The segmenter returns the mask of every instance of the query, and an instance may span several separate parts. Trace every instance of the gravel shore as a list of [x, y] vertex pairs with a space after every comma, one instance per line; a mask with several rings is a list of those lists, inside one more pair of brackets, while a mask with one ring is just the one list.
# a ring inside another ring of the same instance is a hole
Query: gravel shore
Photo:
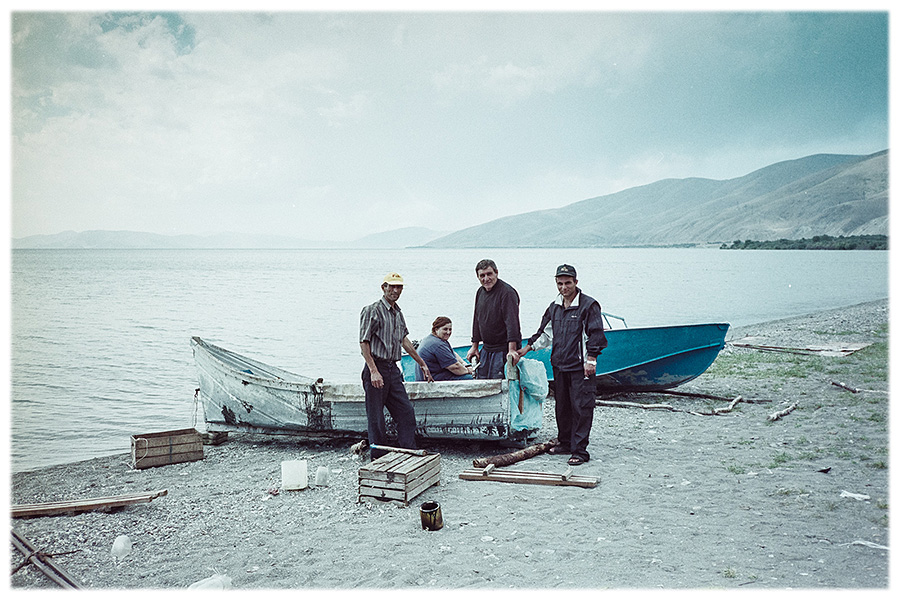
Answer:
[[[601, 480], [594, 489], [459, 480], [458, 475], [477, 458], [503, 451], [489, 444], [428, 444], [425, 448], [441, 453], [441, 481], [407, 507], [357, 501], [357, 471], [366, 460], [351, 453], [349, 442], [319, 443], [234, 434], [222, 446], [204, 446], [204, 460], [143, 470], [130, 469], [127, 454], [13, 474], [9, 499], [15, 504], [78, 499], [166, 489], [166, 496], [117, 511], [12, 520], [11, 526], [88, 588], [182, 588], [215, 574], [226, 575], [235, 589], [443, 588], [450, 589], [645, 588], [686, 589], [889, 588], [889, 544], [888, 300], [883, 300], [816, 314], [740, 328], [729, 333], [729, 342], [709, 372], [678, 390], [746, 400], [717, 417], [694, 414], [729, 406], [727, 401], [659, 394], [617, 396], [614, 400], [668, 408], [597, 406], [590, 448], [592, 459], [575, 472]], [[282, 460], [307, 459], [312, 482], [318, 466], [329, 469], [329, 485], [291, 492], [280, 490]], [[734, 345], [752, 335], [755, 344], [797, 348], [857, 343], [871, 345], [846, 356], [764, 351]], [[13, 589], [52, 588], [56, 586], [30, 564], [10, 575]], [[441, 503], [444, 528], [433, 533], [420, 528], [419, 505], [427, 499]], [[567, 457], [541, 454], [516, 468], [562, 474]], [[131, 552], [119, 560], [110, 555], [114, 540], [125, 533], [134, 542]], [[537, 442], [556, 437], [552, 397]], [[20, 566], [24, 557], [11, 546], [10, 570]], [[769, 416], [796, 403], [796, 409], [773, 422]], [[832, 384], [833, 380], [861, 390], [857, 394]]]

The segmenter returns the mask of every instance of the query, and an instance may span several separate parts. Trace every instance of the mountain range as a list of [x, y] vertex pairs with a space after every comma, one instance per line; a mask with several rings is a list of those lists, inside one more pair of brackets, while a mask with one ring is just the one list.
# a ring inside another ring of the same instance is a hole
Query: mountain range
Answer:
[[583, 247], [700, 245], [749, 239], [758, 240], [796, 239], [818, 235], [838, 235], [888, 234], [888, 154], [886, 150], [867, 156], [822, 154], [774, 164], [735, 179], [717, 180], [697, 178], [669, 179], [578, 202], [556, 209], [535, 211], [503, 218], [455, 232], [425, 244], [431, 247], [463, 248], [482, 247], [543, 247], [550, 246]]
[[465, 248], [486, 247], [593, 247], [701, 245], [748, 240], [796, 239], [818, 235], [844, 236], [889, 233], [888, 149], [868, 156], [820, 154], [774, 164], [735, 179], [717, 180], [700, 178], [668, 179], [569, 204], [560, 208], [535, 211], [505, 217], [450, 233], [414, 227], [373, 234], [351, 242], [312, 241], [289, 237], [254, 234], [225, 233], [205, 236], [193, 235], [170, 236], [130, 231], [69, 231], [51, 235], [38, 235], [13, 239], [13, 248], [385, 248], [414, 247]]

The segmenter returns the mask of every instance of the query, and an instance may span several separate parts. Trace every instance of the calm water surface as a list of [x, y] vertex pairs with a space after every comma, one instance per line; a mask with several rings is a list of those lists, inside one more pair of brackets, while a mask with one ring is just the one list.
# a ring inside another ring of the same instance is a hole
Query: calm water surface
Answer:
[[414, 340], [426, 335], [435, 316], [446, 315], [454, 321], [454, 344], [467, 344], [476, 283], [474, 264], [485, 256], [497, 261], [501, 277], [520, 291], [523, 335], [534, 333], [543, 310], [555, 295], [554, 268], [564, 261], [578, 268], [580, 287], [599, 300], [605, 311], [625, 317], [629, 327], [723, 321], [739, 326], [888, 297], [888, 252], [763, 251], [726, 251], [699, 249], [593, 249], [461, 250], [404, 249], [396, 250], [16, 250], [12, 252], [11, 404], [12, 468], [16, 471], [130, 451], [130, 435], [202, 425], [192, 397], [197, 384], [189, 342], [193, 335], [299, 374], [335, 381], [357, 381], [362, 365], [357, 340], [359, 309], [380, 297], [380, 280], [387, 271], [400, 271], [407, 286], [400, 301]]

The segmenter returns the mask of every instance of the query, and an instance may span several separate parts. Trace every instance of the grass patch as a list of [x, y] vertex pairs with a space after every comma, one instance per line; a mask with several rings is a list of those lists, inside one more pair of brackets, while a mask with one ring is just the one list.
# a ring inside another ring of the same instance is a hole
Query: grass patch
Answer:
[[829, 364], [827, 357], [800, 355], [784, 353], [759, 351], [736, 351], [719, 355], [707, 372], [712, 376], [742, 378], [767, 378], [775, 380], [791, 378], [798, 378], [803, 379], [812, 376], [819, 376], [832, 368]]
[[774, 469], [785, 465], [793, 459], [787, 452], [782, 452], [775, 455], [770, 463], [769, 468]]

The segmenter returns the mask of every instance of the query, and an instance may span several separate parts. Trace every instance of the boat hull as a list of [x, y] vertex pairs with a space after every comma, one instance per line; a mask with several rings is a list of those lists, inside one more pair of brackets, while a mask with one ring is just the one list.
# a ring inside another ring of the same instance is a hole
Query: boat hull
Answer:
[[[260, 433], [302, 435], [310, 437], [367, 436], [367, 425], [364, 390], [361, 384], [333, 383], [301, 376], [248, 358], [208, 343], [195, 336], [191, 341], [199, 382], [197, 397], [203, 409], [208, 431], [243, 431]], [[412, 382], [404, 384], [415, 409], [417, 424], [416, 435], [423, 438], [478, 440], [503, 440], [518, 439], [522, 433], [512, 431], [508, 382], [504, 380], [484, 381]], [[389, 436], [396, 437], [395, 427], [389, 413], [384, 411]]]
[[[729, 328], [727, 323], [653, 327], [611, 329], [605, 330], [608, 346], [597, 359], [597, 392], [604, 393], [635, 391], [657, 391], [671, 389], [698, 377], [710, 367], [725, 344], [725, 337]], [[527, 356], [540, 361], [545, 365], [548, 380], [554, 380], [550, 360], [550, 348], [530, 352]], [[415, 379], [413, 360], [405, 355], [402, 362], [404, 377], [409, 380]], [[469, 346], [453, 348], [464, 359]]]

